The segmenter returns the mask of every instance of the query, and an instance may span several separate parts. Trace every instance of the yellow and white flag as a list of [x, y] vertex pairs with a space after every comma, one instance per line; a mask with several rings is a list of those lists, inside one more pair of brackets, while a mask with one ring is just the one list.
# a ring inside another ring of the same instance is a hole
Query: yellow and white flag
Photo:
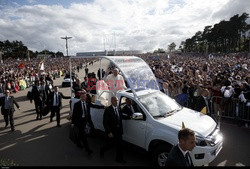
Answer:
[[182, 129], [186, 128], [184, 122], [182, 122]]
[[204, 114], [207, 114], [207, 111], [206, 106], [200, 111]]

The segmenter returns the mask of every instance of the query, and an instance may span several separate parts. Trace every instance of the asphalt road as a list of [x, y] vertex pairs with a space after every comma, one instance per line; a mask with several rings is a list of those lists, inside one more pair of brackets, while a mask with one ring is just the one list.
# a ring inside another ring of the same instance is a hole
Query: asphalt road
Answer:
[[[148, 154], [145, 152], [129, 144], [124, 144], [125, 148], [124, 157], [127, 162], [126, 164], [122, 164], [115, 162], [115, 151], [111, 150], [105, 153], [104, 159], [99, 158], [99, 152], [100, 148], [104, 142], [105, 138], [101, 136], [94, 138], [88, 138], [89, 143], [94, 152], [92, 156], [88, 156], [84, 149], [77, 148], [73, 142], [69, 138], [69, 122], [66, 118], [69, 112], [69, 100], [63, 99], [63, 107], [61, 111], [61, 128], [56, 127], [55, 117], [52, 123], [49, 122], [49, 115], [45, 116], [42, 120], [35, 120], [36, 116], [33, 102], [32, 105], [26, 98], [26, 96], [28, 89], [13, 94], [22, 109], [15, 111], [14, 118], [16, 130], [12, 133], [9, 126], [7, 129], [4, 128], [5, 124], [2, 116], [0, 116], [0, 159], [9, 159], [19, 166], [151, 166], [153, 165]], [[224, 143], [223, 148], [217, 157], [209, 166], [250, 166], [250, 150], [249, 146], [250, 134], [250, 129], [248, 128], [239, 127], [232, 122], [223, 120], [221, 124], [221, 130], [224, 136]], [[70, 96], [70, 88], [60, 88], [59, 91], [63, 92], [65, 96]], [[97, 73], [99, 63], [95, 63], [90, 72], [94, 71]], [[63, 79], [63, 77], [55, 79], [55, 84], [60, 86]], [[80, 69], [79, 77], [83, 80], [84, 74], [84, 69]]]

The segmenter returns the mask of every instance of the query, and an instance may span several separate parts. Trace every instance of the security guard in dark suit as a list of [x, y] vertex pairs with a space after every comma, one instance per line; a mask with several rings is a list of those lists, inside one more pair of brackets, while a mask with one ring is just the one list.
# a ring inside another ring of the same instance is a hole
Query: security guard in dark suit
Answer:
[[64, 96], [61, 91], [60, 93], [58, 90], [58, 86], [54, 86], [54, 91], [50, 93], [49, 97], [49, 101], [48, 101], [51, 112], [50, 118], [50, 122], [52, 122], [55, 115], [56, 113], [57, 127], [61, 127], [60, 122], [60, 111], [62, 107], [62, 99], [69, 99], [72, 97], [68, 96]]
[[118, 98], [114, 96], [111, 99], [111, 101], [112, 105], [106, 108], [104, 112], [103, 119], [103, 125], [106, 133], [108, 137], [108, 143], [104, 146], [101, 148], [100, 153], [101, 158], [105, 157], [104, 156], [104, 152], [115, 146], [116, 150], [116, 158], [115, 160], [120, 163], [126, 163], [126, 162], [123, 157], [122, 134], [123, 135], [122, 116], [121, 110], [120, 112], [117, 107], [118, 103]]
[[182, 128], [178, 133], [178, 135], [179, 143], [172, 148], [170, 152], [166, 161], [166, 166], [181, 166], [192, 167], [194, 166], [190, 155], [189, 152], [190, 150], [191, 152], [196, 145], [195, 132], [190, 129], [186, 128]]
[[89, 145], [87, 141], [87, 137], [85, 131], [84, 132], [86, 124], [88, 123], [92, 129], [93, 130], [94, 128], [90, 112], [90, 108], [93, 108], [104, 109], [104, 106], [96, 105], [92, 104], [91, 102], [87, 100], [87, 93], [85, 92], [84, 91], [80, 97], [80, 100], [74, 104], [74, 107], [72, 117], [72, 125], [77, 128], [78, 133], [78, 137], [76, 139], [76, 143], [78, 147], [83, 148], [81, 144], [81, 142], [83, 142], [85, 149], [89, 156], [90, 155], [94, 152], [89, 148]]
[[14, 105], [14, 103], [19, 110], [20, 110], [19, 104], [16, 102], [13, 96], [10, 96], [10, 91], [8, 90], [5, 91], [5, 95], [3, 98], [2, 96], [0, 100], [1, 108], [1, 113], [4, 117], [5, 123], [6, 123], [5, 127], [6, 129], [9, 123], [10, 120], [11, 130], [12, 131], [14, 131], [15, 130], [14, 123], [13, 115], [15, 110]]

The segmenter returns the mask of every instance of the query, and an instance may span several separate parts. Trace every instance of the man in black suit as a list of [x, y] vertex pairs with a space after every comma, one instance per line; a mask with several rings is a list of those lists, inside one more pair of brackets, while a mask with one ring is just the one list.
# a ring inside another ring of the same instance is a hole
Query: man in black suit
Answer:
[[42, 112], [43, 104], [42, 100], [43, 98], [43, 94], [40, 89], [40, 81], [38, 80], [36, 80], [34, 85], [32, 87], [30, 92], [31, 92], [30, 102], [31, 104], [33, 99], [34, 101], [36, 113], [37, 115], [36, 120], [40, 119], [41, 121], [42, 117]]
[[132, 100], [128, 98], [126, 98], [126, 104], [122, 109], [122, 111], [123, 115], [127, 116], [129, 116], [127, 117], [131, 119], [133, 114], [133, 113], [137, 112], [137, 110], [136, 105], [135, 107], [132, 103]]
[[41, 81], [40, 90], [42, 98], [42, 105], [45, 106], [43, 105], [48, 105], [48, 101], [49, 95], [51, 92], [50, 87], [49, 89], [49, 85], [47, 85], [45, 81]]
[[108, 142], [105, 146], [101, 148], [100, 153], [101, 158], [105, 157], [104, 156], [104, 152], [115, 146], [116, 150], [116, 161], [120, 163], [126, 163], [123, 158], [123, 154], [122, 137], [123, 132], [122, 119], [122, 115], [121, 111], [119, 111], [117, 106], [118, 104], [118, 98], [115, 96], [114, 95], [111, 99], [111, 103], [112, 105], [106, 108], [104, 112], [103, 119], [103, 125], [108, 137]]
[[19, 104], [16, 102], [13, 96], [10, 96], [10, 91], [8, 90], [5, 91], [5, 96], [1, 97], [0, 101], [1, 109], [1, 113], [4, 117], [5, 123], [5, 129], [8, 125], [9, 120], [10, 121], [11, 129], [11, 131], [14, 131], [15, 130], [14, 123], [13, 115], [15, 110], [14, 105], [14, 103], [19, 110], [20, 110]]
[[56, 113], [57, 127], [61, 127], [60, 122], [60, 110], [62, 107], [62, 99], [71, 99], [71, 97], [69, 96], [65, 96], [60, 92], [58, 90], [58, 86], [54, 86], [54, 91], [50, 93], [49, 97], [49, 101], [48, 101], [50, 109], [51, 109], [50, 122], [52, 122], [55, 115]]
[[84, 130], [87, 123], [88, 123], [92, 130], [94, 129], [93, 123], [91, 118], [90, 109], [91, 107], [94, 108], [104, 109], [104, 106], [95, 105], [91, 103], [91, 102], [87, 100], [87, 93], [85, 92], [84, 91], [80, 97], [80, 101], [76, 102], [74, 105], [73, 113], [72, 118], [72, 126], [73, 124], [75, 128], [76, 126], [78, 131], [78, 136], [76, 139], [76, 143], [78, 147], [82, 148], [81, 141], [83, 142], [85, 149], [90, 156], [93, 152], [89, 147], [86, 134]]
[[[201, 96], [198, 97], [194, 107], [194, 110], [201, 112], [205, 114], [210, 114], [209, 100], [208, 99], [209, 91], [207, 89], [203, 89], [201, 93]], [[201, 111], [203, 110], [206, 112]]]
[[190, 150], [191, 152], [196, 145], [195, 132], [190, 129], [186, 128], [182, 128], [178, 133], [178, 135], [179, 143], [172, 148], [170, 152], [166, 161], [166, 166], [188, 166], [192, 167], [194, 166], [190, 155], [189, 152]]

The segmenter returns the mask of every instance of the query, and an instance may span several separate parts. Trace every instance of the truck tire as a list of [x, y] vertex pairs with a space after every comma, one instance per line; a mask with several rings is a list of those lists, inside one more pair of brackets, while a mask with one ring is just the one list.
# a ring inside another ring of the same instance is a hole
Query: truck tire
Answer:
[[153, 150], [152, 155], [153, 161], [157, 166], [162, 167], [166, 165], [166, 161], [169, 153], [172, 147], [170, 145], [166, 144], [161, 144], [159, 145]]

